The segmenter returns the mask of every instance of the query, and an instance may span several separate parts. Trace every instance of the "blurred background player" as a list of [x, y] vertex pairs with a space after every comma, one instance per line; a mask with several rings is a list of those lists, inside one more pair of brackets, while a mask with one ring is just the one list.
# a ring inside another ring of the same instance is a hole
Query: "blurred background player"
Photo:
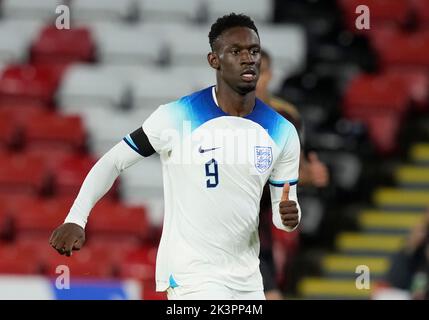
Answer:
[[[261, 49], [261, 57], [260, 78], [259, 78], [256, 91], [257, 97], [272, 107], [287, 119], [294, 124], [300, 135], [300, 140], [302, 145], [305, 145], [305, 126], [297, 108], [290, 103], [276, 96], [270, 92], [269, 87], [273, 76], [272, 63], [272, 59], [268, 51]], [[301, 153], [300, 172], [300, 185], [312, 185], [318, 187], [325, 187], [329, 182], [329, 173], [326, 165], [319, 160], [316, 152], [310, 152], [306, 157], [304, 152]]]
[[[263, 276], [266, 299], [275, 300], [283, 299], [278, 283], [278, 274], [286, 272], [285, 278], [290, 274], [290, 266], [296, 253], [297, 246], [291, 245], [287, 246], [288, 250], [283, 253], [283, 257], [277, 257], [277, 261], [282, 259], [283, 263], [275, 263], [275, 258], [273, 252], [273, 234], [271, 226], [271, 218], [270, 213], [271, 209], [268, 188], [265, 188], [261, 203], [260, 212], [260, 237], [261, 241], [260, 262], [261, 272]], [[260, 77], [258, 81], [256, 92], [258, 97], [273, 108], [292, 123], [293, 123], [300, 135], [301, 144], [304, 145], [304, 125], [299, 112], [296, 107], [280, 98], [275, 96], [270, 92], [269, 87], [273, 76], [272, 65], [272, 58], [266, 50], [261, 50], [261, 58]], [[311, 185], [320, 188], [328, 185], [329, 181], [329, 172], [327, 167], [318, 158], [317, 153], [311, 151], [307, 157], [302, 149], [301, 153], [299, 173], [300, 177], [299, 186]], [[297, 243], [298, 238], [297, 233], [285, 237], [296, 239], [293, 241], [288, 240], [288, 243]], [[282, 270], [276, 270], [279, 266]]]

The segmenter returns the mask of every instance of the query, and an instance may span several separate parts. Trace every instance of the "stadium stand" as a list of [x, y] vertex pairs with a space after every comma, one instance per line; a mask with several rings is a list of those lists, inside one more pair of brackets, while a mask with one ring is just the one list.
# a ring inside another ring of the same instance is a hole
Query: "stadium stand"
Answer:
[[146, 23], [134, 25], [120, 24], [105, 21], [97, 22], [90, 21], [86, 24], [93, 34], [95, 43], [97, 44], [97, 51], [98, 59], [103, 63], [107, 65], [128, 65], [135, 66], [140, 64], [149, 65], [155, 64], [163, 57], [162, 50], [165, 46], [163, 37], [160, 33], [161, 24], [154, 24]]
[[214, 1], [207, 2], [208, 6], [209, 18], [210, 22], [216, 20], [218, 17], [231, 12], [241, 12], [250, 16], [257, 22], [262, 23], [266, 22], [270, 22], [272, 18], [272, 7], [270, 1], [265, 1], [251, 0], [246, 2], [246, 6], [243, 8], [243, 3], [239, 0], [221, 0], [213, 2]]
[[0, 162], [1, 166], [0, 171], [0, 193], [11, 194], [15, 194], [19, 193], [26, 194], [43, 194], [48, 186], [49, 182], [49, 174], [45, 165], [41, 159], [25, 155], [20, 153], [16, 154], [8, 153], [0, 154]]
[[61, 213], [65, 210], [67, 211], [73, 202], [71, 198], [62, 198], [58, 197], [51, 199], [42, 199], [35, 197], [30, 197], [17, 204], [13, 205], [13, 211], [14, 227], [17, 233], [17, 238], [21, 234], [25, 234], [30, 237], [37, 237], [37, 235], [44, 235], [46, 240], [53, 228], [62, 221], [63, 218]]
[[[57, 63], [64, 64], [76, 62], [92, 62], [95, 58], [95, 46], [89, 30], [84, 28], [77, 28], [69, 30], [60, 30], [53, 26], [43, 28], [38, 37], [33, 43], [31, 49], [31, 62], [34, 64], [41, 64], [45, 63], [52, 64]], [[74, 46], [69, 46], [71, 42]]]
[[[353, 72], [344, 86], [341, 106], [342, 114], [353, 123], [363, 123], [377, 155], [372, 156], [390, 164], [386, 174], [378, 176], [380, 187], [376, 187], [373, 180], [368, 198], [352, 211], [356, 212], [353, 225], [338, 233], [330, 245], [332, 249], [318, 259], [317, 271], [309, 271], [313, 276], [305, 277], [296, 285], [299, 296], [308, 298], [343, 299], [398, 298], [411, 297], [403, 294], [392, 292], [383, 296], [378, 292], [387, 292], [385, 278], [391, 266], [391, 257], [404, 247], [409, 231], [421, 222], [423, 212], [427, 206], [427, 194], [424, 162], [418, 162], [416, 157], [417, 149], [424, 160], [425, 152], [425, 144], [415, 144], [422, 139], [427, 139], [424, 127], [417, 127], [415, 117], [427, 117], [427, 71], [425, 57], [426, 32], [417, 16], [416, 8], [422, 4], [418, 1], [358, 1], [338, 0], [337, 4], [342, 16], [341, 22], [348, 31], [354, 34], [350, 39], [362, 39], [371, 44], [365, 48], [375, 52], [376, 68], [362, 73], [365, 66], [360, 61], [358, 72]], [[356, 7], [362, 4], [367, 5], [371, 12], [371, 30], [359, 30], [355, 29]], [[371, 290], [358, 290], [355, 285], [356, 269], [360, 265], [368, 266], [372, 277]], [[413, 131], [412, 137], [404, 138], [404, 134], [409, 130]], [[410, 155], [401, 155], [406, 153], [411, 149]], [[376, 165], [378, 171], [382, 166]]]
[[85, 149], [86, 141], [86, 133], [81, 120], [80, 116], [63, 116], [55, 114], [45, 114], [38, 116], [32, 117], [31, 121], [27, 122], [24, 128], [24, 144], [27, 145], [27, 149], [48, 149], [57, 151], [62, 149], [67, 150], [74, 150], [78, 152]]
[[118, 22], [130, 20], [136, 17], [135, 14], [138, 10], [136, 1], [132, 0], [117, 1], [113, 0], [100, 1], [98, 0], [75, 0], [71, 2], [71, 10], [74, 22], [92, 21], [96, 20]]
[[429, 23], [429, 2], [426, 0], [414, 0], [411, 2], [413, 6], [413, 12], [417, 17], [419, 27], [423, 29], [423, 28], [427, 28]]
[[197, 0], [185, 0], [180, 3], [172, 1], [141, 0], [140, 0], [138, 1], [140, 16], [143, 21], [170, 22], [174, 21], [182, 23], [196, 22], [207, 17], [207, 6], [205, 1]]
[[[4, 19], [0, 21], [0, 62], [11, 63], [17, 63], [25, 61], [29, 55], [28, 48], [32, 39], [39, 32], [43, 25], [42, 21], [28, 21], [6, 20]], [[14, 37], [9, 37], [12, 32], [17, 35]]]
[[43, 21], [52, 20], [55, 18], [55, 9], [66, 1], [60, 0], [43, 0], [30, 2], [23, 0], [5, 0], [0, 2], [1, 8], [2, 13], [4, 17], [9, 18], [27, 20], [45, 20]]
[[31, 247], [25, 247], [23, 248], [15, 244], [13, 245], [2, 245], [0, 249], [0, 269], [2, 273], [9, 274], [25, 274], [29, 275], [34, 274], [38, 274], [40, 271], [39, 254]]
[[58, 92], [58, 102], [65, 108], [88, 108], [101, 106], [105, 108], [109, 107], [114, 108], [119, 108], [123, 100], [126, 93], [126, 84], [113, 76], [108, 69], [97, 65], [91, 65], [79, 64], [71, 66], [64, 75], [63, 81]]
[[0, 103], [13, 105], [20, 104], [51, 105], [54, 103], [54, 96], [59, 85], [62, 75], [66, 68], [66, 65], [35, 65], [19, 64], [17, 65], [9, 65], [4, 69], [0, 78]]
[[[316, 150], [330, 168], [332, 179], [329, 187], [324, 190], [302, 187], [300, 195], [304, 215], [299, 234], [287, 239], [274, 235], [274, 248], [277, 271], [276, 279], [286, 297], [335, 299], [370, 299], [377, 296], [377, 286], [391, 286], [384, 281], [392, 265], [392, 257], [402, 249], [412, 228], [421, 223], [424, 210], [428, 207], [429, 163], [428, 127], [429, 89], [429, 2], [425, 0], [320, 0], [253, 1], [157, 0], [70, 0], [72, 30], [57, 30], [54, 26], [56, 6], [66, 2], [58, 0], [1, 0], [0, 8], [0, 276], [27, 275], [55, 276], [57, 265], [69, 265], [73, 274], [89, 282], [94, 280], [135, 279], [142, 287], [142, 299], [165, 299], [165, 295], [155, 292], [154, 281], [155, 260], [163, 209], [162, 171], [157, 157], [151, 157], [126, 171], [96, 208], [90, 218], [85, 249], [69, 258], [59, 256], [48, 244], [49, 234], [64, 218], [85, 176], [95, 161], [124, 136], [140, 126], [145, 118], [159, 105], [214, 83], [214, 74], [207, 64], [209, 26], [219, 15], [233, 11], [248, 13], [257, 21], [262, 42], [274, 59], [272, 92], [297, 106], [305, 122], [305, 151]], [[369, 266], [374, 284], [371, 290], [357, 290], [355, 284], [357, 265]], [[371, 30], [357, 30], [355, 25], [357, 5], [367, 5], [371, 11]], [[291, 263], [283, 258], [286, 250], [296, 250], [297, 256]]]

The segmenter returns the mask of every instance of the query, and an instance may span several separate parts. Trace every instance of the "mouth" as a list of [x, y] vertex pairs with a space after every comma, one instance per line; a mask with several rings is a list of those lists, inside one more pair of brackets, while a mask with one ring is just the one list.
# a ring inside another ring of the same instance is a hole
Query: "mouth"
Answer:
[[251, 82], [255, 80], [256, 80], [256, 71], [253, 69], [247, 69], [241, 73], [241, 79], [246, 82]]

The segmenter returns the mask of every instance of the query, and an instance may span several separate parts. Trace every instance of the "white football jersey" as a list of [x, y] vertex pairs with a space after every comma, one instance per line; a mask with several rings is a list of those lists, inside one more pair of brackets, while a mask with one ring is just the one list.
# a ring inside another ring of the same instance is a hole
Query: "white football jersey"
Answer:
[[[154, 150], [159, 153], [162, 162], [165, 204], [165, 212], [162, 236], [157, 257], [156, 279], [158, 291], [164, 291], [169, 287], [198, 285], [204, 282], [217, 282], [237, 290], [250, 291], [263, 289], [262, 278], [259, 269], [259, 241], [258, 232], [260, 200], [265, 183], [270, 182], [273, 205], [273, 222], [277, 227], [290, 231], [282, 225], [278, 209], [282, 188], [285, 183], [297, 184], [300, 154], [300, 144], [297, 132], [293, 125], [257, 98], [253, 111], [245, 117], [229, 116], [217, 105], [215, 87], [210, 87], [157, 108], [141, 126]], [[131, 134], [123, 139], [133, 149], [142, 154]], [[294, 197], [296, 200], [296, 187], [294, 187]]]

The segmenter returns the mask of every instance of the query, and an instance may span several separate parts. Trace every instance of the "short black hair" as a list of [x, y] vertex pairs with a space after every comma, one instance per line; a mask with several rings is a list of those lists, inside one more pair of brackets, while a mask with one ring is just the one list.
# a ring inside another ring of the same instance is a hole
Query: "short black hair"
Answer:
[[251, 29], [255, 31], [259, 38], [259, 34], [257, 28], [254, 23], [254, 22], [249, 16], [242, 14], [231, 13], [218, 18], [212, 26], [208, 36], [211, 49], [214, 50], [214, 43], [219, 36], [225, 31], [232, 28], [237, 27], [246, 27]]

